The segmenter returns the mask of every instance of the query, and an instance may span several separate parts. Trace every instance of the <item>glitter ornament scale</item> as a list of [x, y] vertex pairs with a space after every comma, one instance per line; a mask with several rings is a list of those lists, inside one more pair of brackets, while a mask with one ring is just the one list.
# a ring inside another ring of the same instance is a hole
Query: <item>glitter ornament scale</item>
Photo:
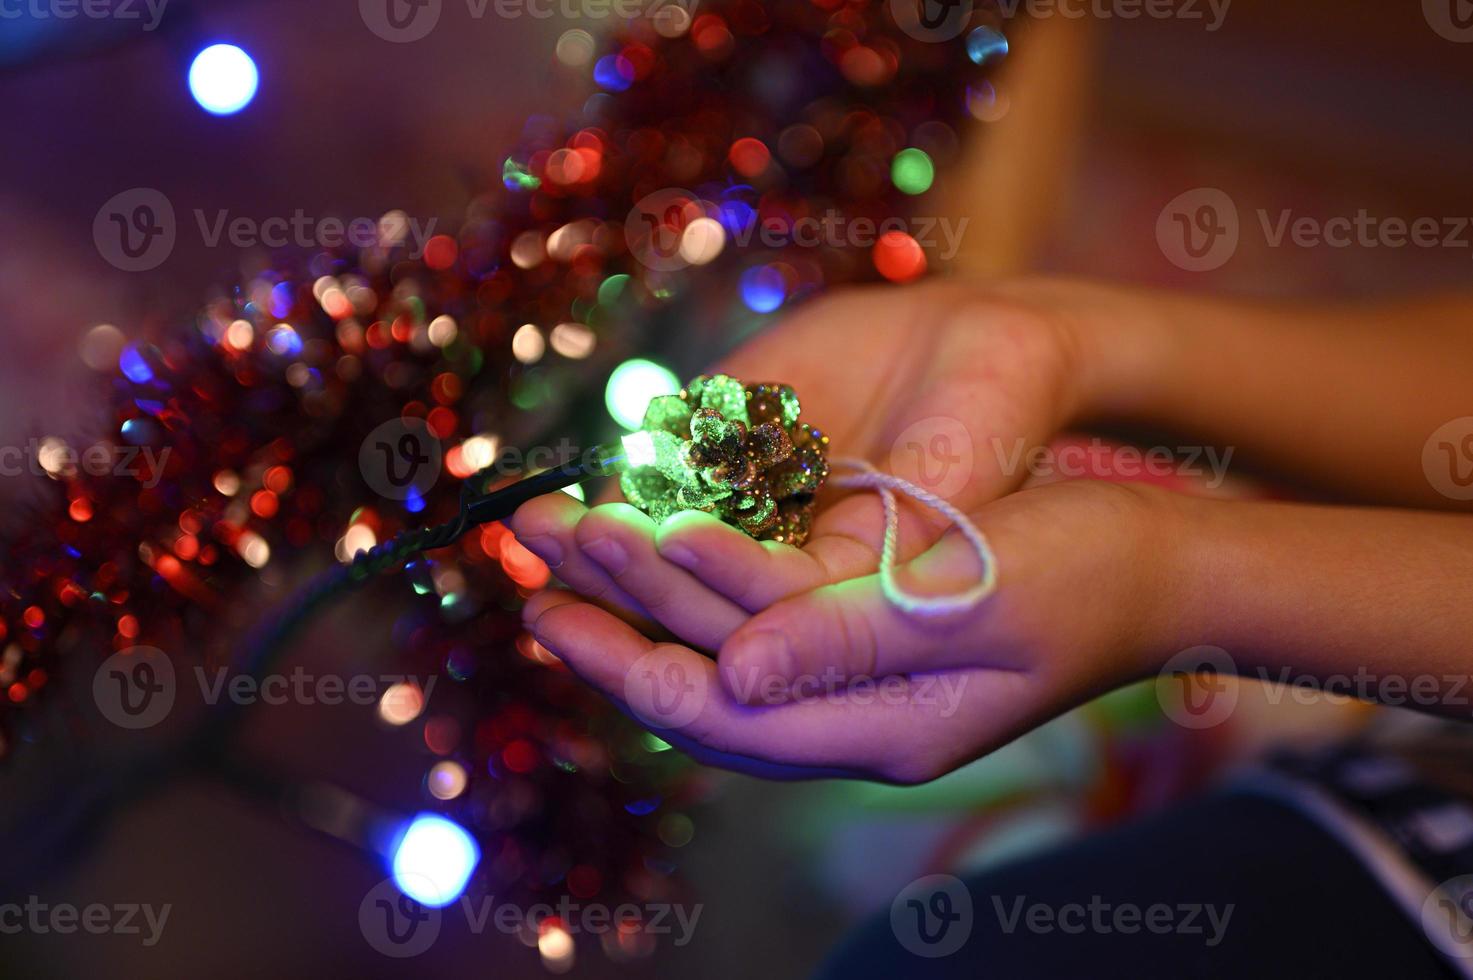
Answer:
[[756, 538], [801, 546], [810, 531], [816, 496], [828, 474], [828, 437], [800, 418], [801, 404], [792, 387], [775, 383], [747, 385], [726, 375], [698, 376], [678, 394], [651, 399], [642, 427], [650, 440], [653, 459], [644, 465], [631, 465], [621, 477], [621, 488], [627, 500], [657, 521], [684, 510], [708, 511]]

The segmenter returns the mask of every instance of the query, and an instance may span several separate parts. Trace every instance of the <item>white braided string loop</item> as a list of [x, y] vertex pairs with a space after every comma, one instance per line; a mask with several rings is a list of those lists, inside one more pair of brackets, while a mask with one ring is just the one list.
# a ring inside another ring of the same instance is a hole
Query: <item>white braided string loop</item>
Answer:
[[[840, 458], [832, 461], [832, 466], [850, 469], [856, 472], [832, 478], [835, 485], [851, 488], [875, 489], [881, 497], [885, 513], [885, 528], [878, 572], [883, 592], [889, 602], [906, 613], [928, 616], [946, 615], [972, 609], [996, 589], [996, 558], [986, 538], [969, 517], [944, 499], [901, 478], [881, 472], [866, 460], [854, 458]], [[921, 596], [905, 590], [895, 578], [895, 557], [899, 526], [897, 491], [949, 519], [970, 544], [983, 568], [982, 578], [963, 592], [938, 596]]]

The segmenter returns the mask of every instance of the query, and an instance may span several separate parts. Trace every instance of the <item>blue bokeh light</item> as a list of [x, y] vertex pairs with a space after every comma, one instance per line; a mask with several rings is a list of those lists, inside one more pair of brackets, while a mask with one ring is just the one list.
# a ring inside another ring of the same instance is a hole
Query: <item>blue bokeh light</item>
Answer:
[[119, 359], [119, 366], [125, 376], [136, 384], [145, 384], [153, 380], [154, 375], [147, 361], [135, 346], [129, 345], [122, 350]]
[[216, 44], [205, 48], [196, 56], [189, 69], [188, 84], [192, 95], [198, 104], [208, 112], [217, 115], [231, 115], [244, 109], [254, 98], [259, 86], [259, 73], [253, 60], [242, 48], [230, 44]]
[[410, 821], [393, 850], [391, 869], [396, 888], [425, 907], [442, 907], [456, 900], [463, 892], [480, 859], [479, 847], [467, 831], [458, 824], [438, 814], [420, 812]]
[[983, 26], [975, 29], [968, 35], [965, 43], [967, 52], [971, 60], [978, 65], [985, 65], [1005, 57], [1009, 51], [1009, 45], [1005, 36], [999, 31], [990, 27]]
[[595, 63], [593, 74], [595, 82], [601, 87], [611, 91], [620, 92], [628, 89], [634, 80], [635, 72], [633, 64], [622, 55], [610, 54], [601, 58]]
[[781, 307], [786, 298], [786, 282], [781, 272], [771, 266], [758, 266], [747, 270], [740, 278], [739, 288], [742, 299], [749, 309], [760, 314], [770, 313]]

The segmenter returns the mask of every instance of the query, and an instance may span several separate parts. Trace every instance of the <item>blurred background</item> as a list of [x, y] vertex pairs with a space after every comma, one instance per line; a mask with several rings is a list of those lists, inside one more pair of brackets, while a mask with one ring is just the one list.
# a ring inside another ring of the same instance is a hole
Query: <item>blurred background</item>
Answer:
[[[553, 54], [570, 27], [600, 31], [600, 22], [474, 16], [447, 2], [440, 29], [410, 46], [383, 40], [348, 0], [171, 0], [153, 31], [147, 5], [136, 4], [139, 20], [11, 16], [0, 17], [0, 102], [8, 148], [0, 157], [0, 209], [7, 232], [0, 253], [0, 440], [84, 430], [94, 412], [85, 341], [103, 323], [130, 338], [157, 336], [261, 265], [263, 254], [183, 234], [167, 261], [145, 272], [122, 272], [98, 254], [92, 227], [104, 202], [135, 187], [157, 188], [192, 227], [194, 210], [245, 215], [378, 216], [394, 208], [453, 232], [475, 193], [501, 179], [501, 164], [528, 115], [570, 116], [588, 95], [588, 80]], [[135, 936], [0, 935], [6, 974], [25, 977], [317, 975], [321, 973], [537, 976], [570, 968], [573, 976], [805, 976], [844, 931], [922, 873], [968, 870], [1179, 799], [1273, 742], [1314, 743], [1370, 723], [1371, 708], [1242, 696], [1231, 723], [1199, 732], [1168, 723], [1154, 686], [1116, 693], [933, 785], [905, 790], [857, 784], [775, 785], [713, 772], [680, 863], [701, 918], [688, 945], [665, 942], [630, 963], [581, 954], [574, 962], [492, 929], [478, 936], [448, 921], [434, 947], [406, 965], [375, 953], [359, 934], [359, 899], [383, 874], [351, 850], [289, 828], [270, 810], [208, 784], [179, 783], [120, 812], [73, 861], [1, 900], [173, 903], [159, 945], [144, 949]], [[1365, 211], [1400, 218], [1473, 216], [1473, 131], [1465, 124], [1473, 45], [1452, 41], [1425, 6], [1358, 0], [1233, 0], [1216, 31], [1197, 19], [1039, 18], [1018, 34], [1001, 83], [1006, 110], [972, 126], [962, 160], [945, 178], [949, 207], [975, 224], [948, 275], [977, 276], [1045, 271], [1261, 297], [1357, 299], [1468, 286], [1473, 230], [1458, 248], [1272, 247], [1257, 214], [1328, 218]], [[364, 795], [412, 808], [419, 787], [417, 751], [346, 707], [329, 720], [295, 708], [251, 736], [291, 771], [333, 769]], [[1240, 244], [1228, 262], [1201, 272], [1183, 268], [1157, 238], [1164, 207], [1198, 187], [1225, 191], [1241, 215]], [[249, 104], [227, 116], [204, 111], [188, 81], [195, 55], [225, 41], [253, 58], [260, 84]], [[321, 669], [365, 653], [339, 619], [306, 656]], [[5, 479], [0, 496], [24, 494], [18, 481]]]

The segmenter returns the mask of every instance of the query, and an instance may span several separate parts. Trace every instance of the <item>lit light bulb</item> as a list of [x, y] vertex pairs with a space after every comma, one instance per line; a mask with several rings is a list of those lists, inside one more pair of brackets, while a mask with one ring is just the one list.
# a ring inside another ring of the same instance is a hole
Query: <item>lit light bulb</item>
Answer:
[[680, 382], [673, 372], [663, 366], [648, 360], [636, 358], [624, 362], [616, 367], [610, 376], [606, 388], [606, 405], [611, 415], [622, 427], [632, 430], [640, 428], [647, 407], [651, 399], [657, 396], [675, 394], [680, 390]]
[[214, 115], [231, 115], [244, 109], [254, 98], [259, 85], [259, 74], [255, 63], [242, 48], [229, 44], [214, 44], [200, 51], [191, 64], [188, 75], [188, 83], [192, 96], [202, 108]]
[[412, 819], [393, 850], [392, 871], [396, 886], [407, 896], [427, 907], [442, 907], [456, 900], [464, 890], [480, 858], [479, 847], [466, 830], [454, 822], [438, 814], [420, 813]]

